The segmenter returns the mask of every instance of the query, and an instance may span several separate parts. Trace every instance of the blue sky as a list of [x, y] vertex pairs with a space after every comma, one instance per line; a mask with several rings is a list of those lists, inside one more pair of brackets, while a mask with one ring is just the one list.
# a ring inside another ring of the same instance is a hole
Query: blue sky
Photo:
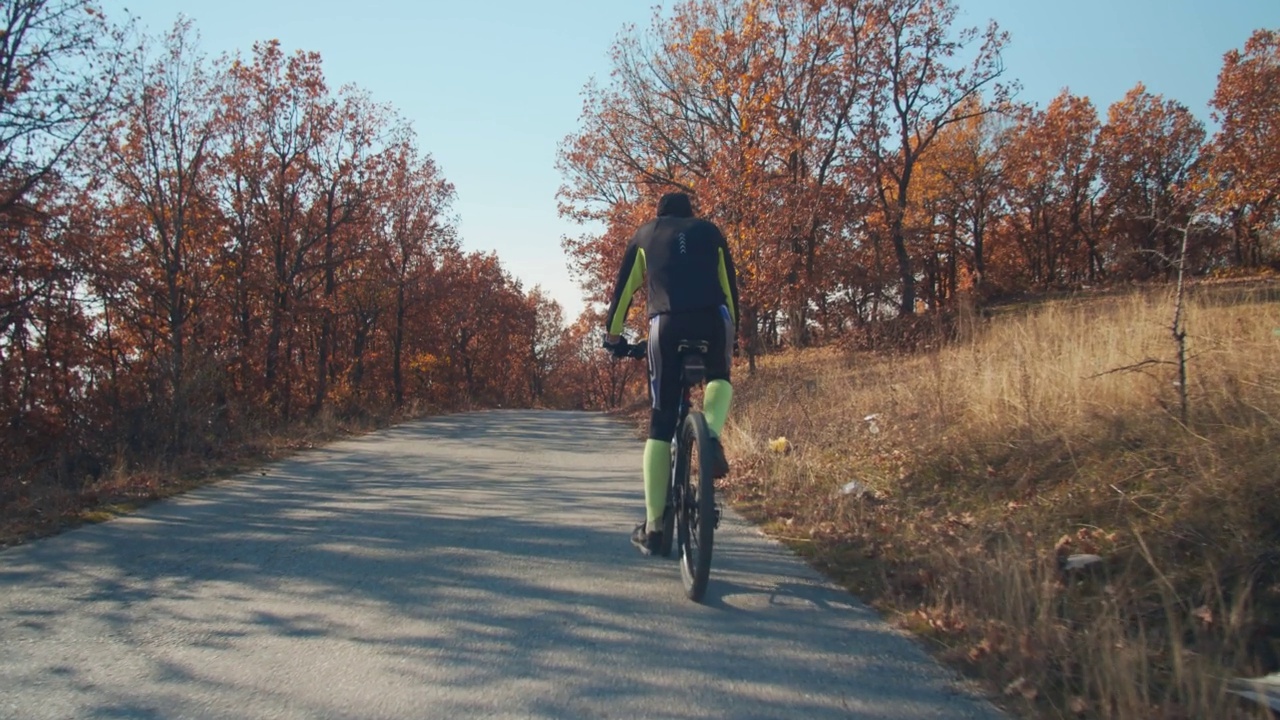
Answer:
[[[609, 46], [628, 22], [647, 28], [656, 0], [362, 0], [104, 0], [103, 7], [111, 18], [123, 19], [126, 9], [154, 33], [167, 30], [180, 13], [193, 19], [209, 57], [238, 50], [247, 53], [255, 40], [278, 38], [287, 52], [300, 49], [320, 52], [331, 87], [354, 82], [413, 122], [423, 150], [432, 154], [459, 194], [455, 205], [464, 246], [478, 250], [496, 250], [506, 268], [530, 287], [538, 283], [564, 305], [568, 322], [584, 307], [560, 249], [560, 237], [578, 230], [557, 217], [555, 195], [561, 181], [554, 168], [557, 144], [577, 127], [583, 85], [592, 77], [607, 79]], [[1013, 35], [1005, 56], [1007, 74], [1023, 83], [1021, 99], [1043, 106], [1065, 87], [1092, 99], [1100, 113], [1141, 80], [1152, 91], [1184, 103], [1205, 122], [1223, 52], [1242, 46], [1254, 28], [1280, 28], [1280, 0], [958, 0], [963, 25], [983, 25], [992, 18]]]

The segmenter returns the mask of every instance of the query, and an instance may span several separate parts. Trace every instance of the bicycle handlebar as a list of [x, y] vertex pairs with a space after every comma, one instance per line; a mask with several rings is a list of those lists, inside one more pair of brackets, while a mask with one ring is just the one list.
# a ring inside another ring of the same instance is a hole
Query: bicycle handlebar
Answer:
[[642, 338], [633, 343], [625, 346], [625, 352], [623, 356], [635, 359], [643, 359], [647, 357], [648, 342], [646, 338]]
[[607, 347], [616, 358], [624, 358], [643, 359], [647, 357], [647, 351], [648, 343], [647, 338], [642, 338], [633, 343], [627, 343], [624, 338], [620, 344], [612, 347]]

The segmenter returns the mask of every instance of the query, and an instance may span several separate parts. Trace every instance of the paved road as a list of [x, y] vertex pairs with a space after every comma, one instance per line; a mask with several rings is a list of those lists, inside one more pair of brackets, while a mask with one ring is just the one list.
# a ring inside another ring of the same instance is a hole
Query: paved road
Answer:
[[500, 411], [432, 419], [341, 442], [150, 507], [135, 515], [0, 552], [0, 718], [802, 718], [998, 718], [994, 709], [959, 692], [948, 674], [870, 611], [732, 515], [721, 525], [706, 606], [685, 600], [675, 561], [641, 558], [629, 545], [627, 535], [641, 506], [637, 467], [641, 445], [617, 421], [594, 414]]

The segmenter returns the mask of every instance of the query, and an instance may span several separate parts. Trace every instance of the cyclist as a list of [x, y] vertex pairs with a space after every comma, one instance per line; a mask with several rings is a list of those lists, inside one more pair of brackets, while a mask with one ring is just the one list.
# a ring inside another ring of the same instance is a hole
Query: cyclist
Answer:
[[732, 397], [730, 370], [739, 307], [735, 268], [725, 238], [715, 223], [695, 217], [690, 196], [682, 192], [671, 192], [660, 197], [655, 218], [639, 228], [627, 245], [607, 314], [604, 347], [619, 355], [625, 352], [626, 340], [621, 336], [632, 297], [647, 277], [648, 359], [652, 407], [643, 464], [646, 517], [633, 531], [631, 540], [646, 556], [655, 552], [662, 542], [662, 522], [671, 463], [670, 451], [681, 395], [681, 361], [675, 349], [680, 340], [706, 340], [709, 345], [703, 412], [712, 436], [714, 477], [724, 477], [729, 469], [718, 437], [726, 421]]

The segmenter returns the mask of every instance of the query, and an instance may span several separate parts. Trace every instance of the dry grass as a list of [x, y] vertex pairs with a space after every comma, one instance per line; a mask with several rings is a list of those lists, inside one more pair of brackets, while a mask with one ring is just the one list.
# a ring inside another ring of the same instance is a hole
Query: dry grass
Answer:
[[[916, 356], [869, 356], [824, 349], [766, 359], [753, 377], [741, 377], [725, 443], [736, 464], [725, 490], [735, 503], [854, 590], [935, 642], [942, 656], [988, 679], [1002, 699], [1036, 717], [1259, 717], [1225, 690], [1227, 678], [1280, 669], [1280, 655], [1271, 641], [1280, 625], [1280, 314], [1274, 290], [1251, 295], [1200, 287], [1190, 302], [1189, 421], [1180, 423], [1171, 297], [1160, 290], [1103, 299], [1064, 300], [961, 323], [959, 342]], [[1097, 553], [1104, 561], [1079, 572], [1062, 568], [1068, 555]], [[770, 450], [769, 440], [787, 437], [789, 453]], [[867, 492], [841, 494], [852, 480]]]

